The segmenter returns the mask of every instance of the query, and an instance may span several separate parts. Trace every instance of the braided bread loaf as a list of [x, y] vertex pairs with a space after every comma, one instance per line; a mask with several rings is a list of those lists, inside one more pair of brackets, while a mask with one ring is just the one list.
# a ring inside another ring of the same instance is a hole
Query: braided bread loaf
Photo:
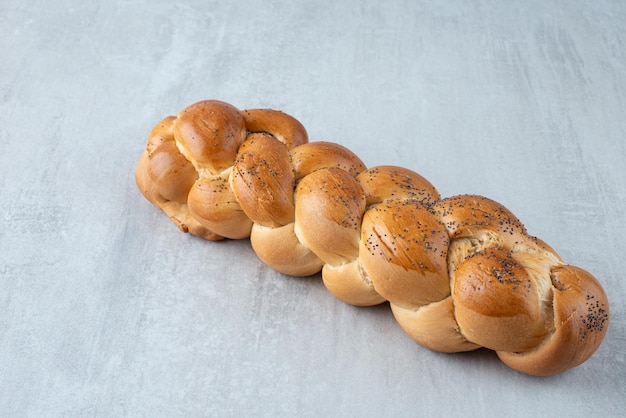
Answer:
[[144, 196], [167, 214], [181, 230], [210, 240], [249, 238], [258, 257], [271, 268], [288, 275], [306, 276], [321, 272], [324, 285], [336, 297], [349, 304], [365, 306], [388, 302], [398, 323], [416, 342], [439, 352], [462, 352], [484, 347], [494, 350], [502, 361], [515, 370], [532, 375], [549, 375], [563, 372], [586, 361], [602, 342], [609, 323], [608, 299], [596, 278], [580, 268], [568, 265], [546, 243], [529, 235], [520, 221], [505, 207], [484, 197], [471, 195], [442, 198], [432, 184], [415, 172], [401, 167], [385, 166], [367, 168], [355, 154], [336, 143], [309, 142], [305, 128], [291, 116], [278, 111], [263, 109], [241, 111], [224, 102], [203, 100], [160, 122], [152, 131], [136, 170], [136, 181]]

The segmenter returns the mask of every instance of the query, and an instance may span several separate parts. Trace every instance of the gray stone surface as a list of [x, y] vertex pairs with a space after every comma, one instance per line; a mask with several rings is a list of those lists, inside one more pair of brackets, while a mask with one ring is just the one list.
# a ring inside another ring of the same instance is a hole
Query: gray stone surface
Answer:
[[[163, 1], [4, 0], [0, 1], [0, 416], [170, 416], [611, 416], [625, 410], [624, 238], [626, 231], [626, 5], [621, 1], [502, 2], [496, 1]], [[498, 200], [571, 263], [593, 272], [602, 282], [611, 302], [612, 322], [605, 342], [588, 362], [564, 374], [548, 378], [531, 378], [506, 369], [489, 350], [453, 355], [433, 353], [413, 342], [399, 329], [387, 307], [355, 308], [337, 301], [324, 288], [319, 277], [295, 280], [270, 270], [256, 258], [247, 241], [207, 242], [182, 234], [138, 193], [132, 174], [150, 128], [163, 117], [201, 99], [221, 99], [241, 108], [268, 107], [281, 109], [302, 120], [312, 139], [338, 142], [355, 151], [368, 165], [395, 164], [421, 172], [446, 196], [472, 192]]]

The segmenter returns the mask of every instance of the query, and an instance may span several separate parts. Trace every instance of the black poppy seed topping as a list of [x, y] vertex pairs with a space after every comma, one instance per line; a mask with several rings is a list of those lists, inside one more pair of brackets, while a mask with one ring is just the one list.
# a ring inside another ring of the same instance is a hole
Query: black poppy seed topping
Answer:
[[[496, 251], [488, 251], [484, 249], [471, 254], [465, 257], [465, 261], [478, 256], [484, 257], [488, 260], [495, 260], [497, 265], [492, 267], [491, 268], [490, 273], [500, 284], [510, 285], [513, 290], [517, 290], [520, 287], [528, 292], [532, 291], [533, 286], [531, 280], [518, 277], [516, 270], [524, 269], [512, 256], [511, 252], [507, 252], [502, 255], [503, 249], [500, 247], [493, 249]], [[480, 265], [483, 263], [479, 262], [477, 263]]]
[[[326, 194], [329, 200], [338, 206], [343, 206], [345, 210], [342, 217], [338, 221], [341, 226], [355, 230], [359, 230], [361, 226], [362, 214], [354, 210], [360, 204], [358, 191], [354, 187], [333, 183], [331, 187], [326, 179], [319, 185], [319, 189], [322, 193]], [[310, 193], [314, 192], [311, 188]]]
[[581, 313], [580, 317], [579, 317], [581, 325], [579, 331], [580, 340], [582, 341], [586, 339], [589, 333], [598, 332], [603, 331], [609, 319], [609, 313], [604, 303], [596, 300], [594, 295], [586, 295], [586, 312]]
[[[377, 213], [381, 214], [389, 210], [393, 210], [393, 220], [397, 222], [404, 218], [411, 220], [410, 224], [395, 233], [380, 233], [374, 228], [375, 233], [371, 231], [364, 243], [366, 248], [372, 256], [380, 256], [391, 262], [398, 256], [406, 257], [411, 266], [419, 266], [421, 270], [428, 270], [429, 266], [422, 261], [416, 261], [411, 255], [431, 253], [436, 258], [445, 259], [450, 241], [445, 231], [434, 229], [431, 223], [420, 221], [418, 212], [423, 211], [417, 201], [402, 201], [392, 205], [388, 204], [378, 206], [374, 209]], [[412, 209], [402, 209], [404, 206]]]
[[564, 291], [568, 289], [568, 286], [567, 286], [553, 275], [551, 275], [551, 280], [552, 284], [556, 289], [560, 291]]
[[[230, 189], [228, 185], [228, 180], [224, 178], [215, 178], [211, 183], [212, 186], [209, 190], [215, 193], [223, 192]], [[199, 183], [197, 187], [199, 187], [200, 189], [201, 185]]]

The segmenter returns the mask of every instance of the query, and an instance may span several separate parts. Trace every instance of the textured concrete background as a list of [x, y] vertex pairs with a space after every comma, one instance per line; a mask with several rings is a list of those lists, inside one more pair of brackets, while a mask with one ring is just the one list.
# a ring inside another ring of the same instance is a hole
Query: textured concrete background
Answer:
[[[624, 238], [626, 231], [626, 5], [623, 1], [304, 1], [167, 1], [1, 0], [0, 15], [0, 416], [471, 416], [612, 416], [626, 409]], [[247, 241], [209, 243], [180, 233], [166, 218], [139, 195], [132, 174], [151, 127], [163, 117], [201, 99], [221, 99], [241, 108], [268, 107], [281, 109], [303, 121], [312, 139], [338, 142], [355, 151], [368, 165], [391, 164], [412, 168], [428, 178], [444, 196], [462, 193], [482, 194], [503, 203], [524, 222], [530, 233], [543, 238], [568, 261], [593, 272], [602, 282], [611, 302], [612, 322], [604, 344], [588, 362], [564, 374], [548, 378], [533, 378], [510, 371], [489, 350], [457, 355], [436, 354], [416, 345], [399, 329], [387, 307], [357, 308], [340, 303], [325, 290], [319, 278], [293, 279], [271, 271], [256, 258]]]

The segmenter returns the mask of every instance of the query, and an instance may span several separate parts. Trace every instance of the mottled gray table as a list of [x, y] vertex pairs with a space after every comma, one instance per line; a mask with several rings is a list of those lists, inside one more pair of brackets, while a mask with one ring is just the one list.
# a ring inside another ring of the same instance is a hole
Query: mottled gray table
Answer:
[[[167, 1], [1, 0], [0, 15], [0, 416], [312, 416], [612, 416], [624, 411], [626, 394], [624, 287], [626, 208], [626, 3], [622, 1], [387, 1]], [[340, 303], [325, 290], [319, 277], [292, 279], [268, 269], [256, 258], [247, 241], [206, 242], [181, 233], [137, 192], [132, 172], [152, 126], [163, 117], [201, 99], [221, 99], [242, 108], [267, 107], [282, 109], [304, 122], [312, 140], [336, 141], [355, 151], [368, 166], [390, 164], [412, 168], [428, 178], [444, 196], [465, 193], [483, 194], [504, 204], [524, 222], [530, 233], [543, 238], [568, 261], [593, 272], [602, 282], [611, 302], [612, 322], [604, 343], [587, 363], [562, 375], [536, 379], [506, 369], [489, 350], [455, 355], [436, 354], [416, 344], [400, 330], [387, 306], [356, 308]]]

